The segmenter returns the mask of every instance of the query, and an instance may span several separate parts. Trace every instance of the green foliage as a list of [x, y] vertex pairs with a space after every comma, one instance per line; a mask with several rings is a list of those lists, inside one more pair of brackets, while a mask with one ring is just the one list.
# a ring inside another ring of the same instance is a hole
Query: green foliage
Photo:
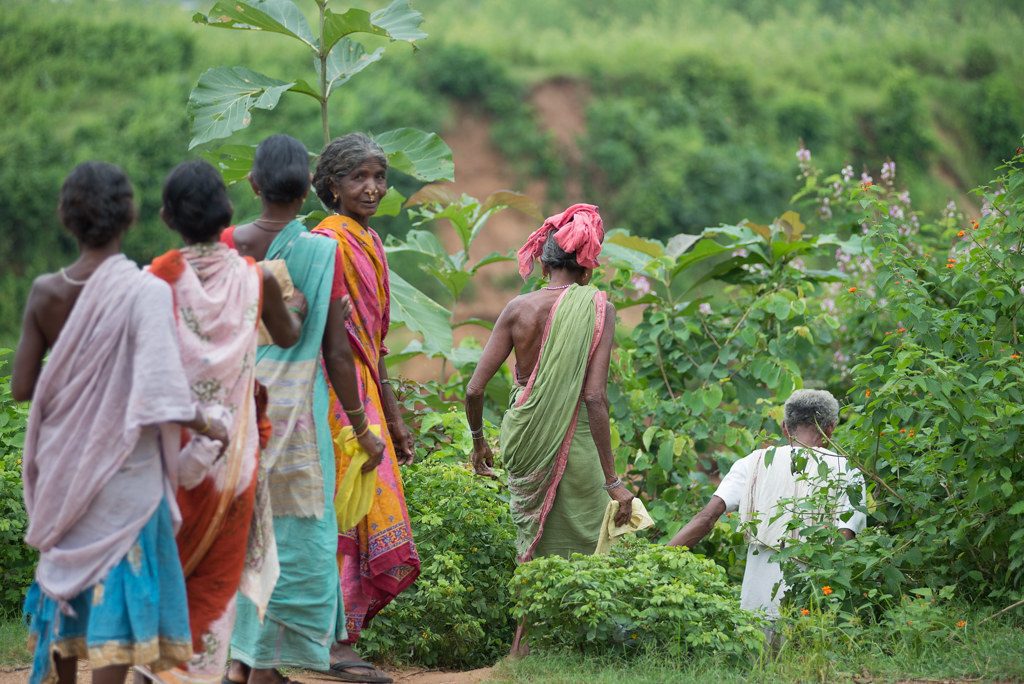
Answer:
[[[619, 308], [636, 303], [647, 304], [642, 320], [623, 341], [609, 387], [618, 467], [632, 473], [662, 533], [673, 532], [707, 501], [714, 473], [725, 473], [733, 462], [769, 435], [778, 434], [781, 404], [815, 369], [811, 360], [825, 355], [840, 322], [812, 302], [826, 284], [842, 277], [837, 271], [808, 269], [801, 259], [839, 243], [833, 236], [808, 236], [798, 215], [791, 210], [769, 225], [745, 224], [707, 229], [701, 236], [679, 236], [667, 244], [614, 233], [606, 239], [607, 265], [616, 268], [608, 290], [634, 296], [615, 302]], [[716, 538], [720, 551], [732, 559], [737, 537], [732, 527], [725, 524]]]
[[764, 637], [757, 617], [739, 608], [735, 586], [730, 584], [723, 569], [712, 562], [678, 548], [657, 546], [639, 540], [618, 545], [609, 555], [591, 556], [575, 554], [569, 560], [556, 556], [539, 558], [520, 566], [511, 582], [516, 617], [525, 619], [531, 648], [546, 652], [574, 651], [591, 654], [612, 652], [637, 653], [656, 648], [674, 659], [712, 654], [728, 659], [744, 660], [758, 651]]
[[1017, 146], [1024, 131], [1024, 91], [1014, 79], [1000, 73], [986, 77], [966, 90], [965, 107], [971, 130], [981, 150], [989, 162], [996, 163], [1011, 156], [1013, 149]]
[[[506, 496], [497, 482], [475, 476], [462, 465], [470, 439], [462, 415], [453, 421], [445, 420], [445, 433], [451, 441], [444, 447], [436, 442], [426, 450], [420, 449], [420, 463], [402, 472], [408, 508], [422, 564], [422, 573], [414, 585], [378, 615], [360, 640], [360, 653], [372, 659], [420, 663], [427, 666], [465, 669], [489, 665], [508, 651], [513, 630], [507, 581], [515, 569], [515, 528], [511, 520]], [[436, 439], [439, 425], [432, 427]]]
[[929, 134], [928, 113], [922, 89], [918, 80], [912, 73], [904, 72], [893, 75], [884, 85], [882, 102], [879, 108], [868, 117], [875, 136], [874, 148], [868, 150], [873, 160], [888, 155], [900, 161], [905, 165], [916, 165], [925, 169], [936, 144]]
[[[13, 401], [10, 391], [10, 379], [8, 375], [0, 374], [0, 566], [3, 570], [4, 580], [0, 594], [0, 616], [14, 614], [20, 610], [24, 595], [33, 578], [37, 556], [36, 552], [25, 545], [23, 539], [28, 523], [22, 496], [21, 464], [22, 448], [28, 411], [26, 405]], [[11, 350], [0, 349], [0, 370], [4, 367]]]

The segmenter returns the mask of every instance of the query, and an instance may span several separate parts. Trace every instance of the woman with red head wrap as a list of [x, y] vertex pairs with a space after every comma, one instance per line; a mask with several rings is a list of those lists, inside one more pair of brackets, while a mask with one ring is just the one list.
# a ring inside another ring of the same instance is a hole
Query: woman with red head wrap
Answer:
[[539, 555], [594, 553], [609, 497], [620, 504], [615, 522], [623, 525], [632, 513], [632, 497], [616, 474], [611, 447], [606, 384], [614, 331], [615, 311], [604, 293], [588, 284], [600, 253], [604, 233], [601, 217], [594, 205], [577, 204], [550, 218], [531, 235], [519, 253], [519, 270], [524, 279], [531, 273], [534, 260], [540, 260], [547, 284], [536, 291], [514, 298], [500, 314], [467, 390], [466, 410], [474, 441], [473, 463], [477, 473], [490, 476], [494, 458], [482, 434], [482, 407], [485, 386], [513, 350], [516, 356], [515, 384], [501, 430], [502, 459], [509, 473], [510, 507], [519, 532], [517, 541], [520, 563]]

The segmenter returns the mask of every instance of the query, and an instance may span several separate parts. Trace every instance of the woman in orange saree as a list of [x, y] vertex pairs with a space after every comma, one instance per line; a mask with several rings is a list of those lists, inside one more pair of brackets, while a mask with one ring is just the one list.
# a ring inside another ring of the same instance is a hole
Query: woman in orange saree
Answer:
[[[382, 149], [365, 134], [353, 133], [331, 141], [322, 153], [313, 178], [314, 187], [323, 204], [336, 213], [324, 219], [312, 232], [337, 240], [340, 258], [344, 258], [343, 281], [334, 284], [352, 297], [353, 311], [346, 324], [357, 367], [360, 397], [370, 429], [379, 430], [387, 448], [376, 470], [376, 489], [368, 514], [351, 530], [339, 530], [338, 558], [347, 622], [348, 639], [332, 649], [332, 674], [340, 679], [364, 682], [382, 682], [391, 680], [358, 657], [353, 648], [361, 631], [377, 612], [410, 586], [419, 574], [420, 565], [407, 512], [399, 465], [411, 464], [414, 458], [412, 437], [405, 424], [387, 375], [384, 340], [389, 328], [390, 294], [387, 260], [379, 236], [367, 225], [386, 190], [387, 159]], [[352, 460], [339, 437], [352, 434], [348, 417], [332, 390], [329, 420], [336, 442], [336, 482], [341, 482]]]

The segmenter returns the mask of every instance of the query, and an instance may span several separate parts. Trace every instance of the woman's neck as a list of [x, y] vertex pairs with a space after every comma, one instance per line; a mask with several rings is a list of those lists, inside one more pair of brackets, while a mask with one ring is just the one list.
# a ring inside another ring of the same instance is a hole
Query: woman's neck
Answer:
[[549, 281], [547, 287], [553, 288], [558, 287], [567, 287], [573, 284], [579, 284], [579, 274], [566, 270], [559, 270], [555, 271], [551, 271], [549, 275]]

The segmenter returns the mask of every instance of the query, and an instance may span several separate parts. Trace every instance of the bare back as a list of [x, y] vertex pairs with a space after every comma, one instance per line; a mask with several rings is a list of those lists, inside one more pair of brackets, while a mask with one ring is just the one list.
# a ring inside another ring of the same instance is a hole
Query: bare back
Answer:
[[277, 232], [273, 232], [262, 230], [250, 223], [236, 227], [233, 232], [234, 247], [240, 255], [250, 257], [257, 261], [262, 261], [274, 240], [277, 236]]
[[517, 297], [509, 303], [502, 315], [507, 317], [516, 363], [517, 382], [524, 385], [538, 363], [544, 331], [552, 309], [562, 291], [539, 290]]

